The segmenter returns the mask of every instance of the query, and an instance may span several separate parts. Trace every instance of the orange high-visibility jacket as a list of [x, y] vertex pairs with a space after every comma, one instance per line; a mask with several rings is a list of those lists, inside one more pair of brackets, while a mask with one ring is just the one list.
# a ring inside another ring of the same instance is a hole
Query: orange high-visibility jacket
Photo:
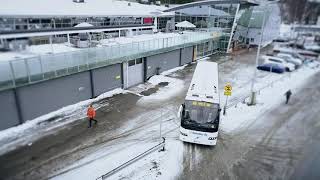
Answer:
[[89, 107], [87, 111], [87, 114], [88, 118], [94, 118], [96, 116], [96, 112], [94, 108], [93, 107]]

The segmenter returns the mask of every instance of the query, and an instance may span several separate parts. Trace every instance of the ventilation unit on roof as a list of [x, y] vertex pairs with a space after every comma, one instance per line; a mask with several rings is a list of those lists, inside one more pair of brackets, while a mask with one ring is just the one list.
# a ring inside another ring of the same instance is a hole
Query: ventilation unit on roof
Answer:
[[82, 0], [73, 0], [73, 2], [78, 3], [84, 3], [86, 1]]

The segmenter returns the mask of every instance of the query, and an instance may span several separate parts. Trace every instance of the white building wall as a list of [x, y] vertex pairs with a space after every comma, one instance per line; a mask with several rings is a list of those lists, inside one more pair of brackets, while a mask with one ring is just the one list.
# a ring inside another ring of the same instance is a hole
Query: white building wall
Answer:
[[240, 40], [240, 36], [245, 37], [247, 37], [248, 28], [240, 25], [237, 25], [236, 31], [234, 35], [234, 39], [239, 40]]

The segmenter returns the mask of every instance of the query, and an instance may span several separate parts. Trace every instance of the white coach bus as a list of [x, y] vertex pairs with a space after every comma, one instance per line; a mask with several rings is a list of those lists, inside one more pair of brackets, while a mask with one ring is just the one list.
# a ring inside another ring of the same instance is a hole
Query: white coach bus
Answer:
[[187, 142], [200, 144], [207, 145], [216, 145], [217, 140], [219, 123], [220, 117], [220, 103], [218, 81], [218, 67], [217, 63], [213, 62], [203, 61], [199, 61], [197, 65], [189, 88], [186, 96], [185, 101], [180, 107], [178, 115], [181, 119], [180, 132], [180, 140]]

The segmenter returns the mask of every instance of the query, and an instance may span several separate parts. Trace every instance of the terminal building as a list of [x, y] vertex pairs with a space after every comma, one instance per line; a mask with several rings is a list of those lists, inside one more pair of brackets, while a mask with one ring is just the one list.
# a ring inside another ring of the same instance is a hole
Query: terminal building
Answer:
[[[234, 35], [235, 45], [241, 45], [246, 47], [255, 46], [259, 45], [261, 39], [261, 46], [265, 46], [271, 43], [275, 39], [279, 37], [280, 33], [281, 18], [280, 13], [280, 6], [276, 3], [272, 3], [270, 4], [257, 6], [249, 8], [244, 10], [237, 22], [237, 27]], [[263, 33], [260, 31], [263, 30]]]
[[[99, 96], [105, 92], [118, 88], [126, 89], [146, 81], [155, 74], [195, 61], [200, 58], [221, 52], [226, 52], [230, 47], [232, 34], [235, 28], [234, 18], [239, 10], [256, 4], [246, 0], [224, 1], [209, 0], [171, 7], [139, 4], [134, 2], [110, 0], [75, 0], [44, 0], [40, 1], [32, 0], [11, 0], [9, 4], [4, 2], [0, 8], [0, 101], [2, 120], [0, 124], [0, 130], [8, 128], [25, 122], [68, 105]], [[175, 24], [185, 20], [195, 24], [195, 28], [186, 31], [176, 30]], [[198, 12], [201, 8], [208, 10], [208, 14]], [[182, 11], [187, 8], [192, 8], [192, 11]]]
[[[163, 13], [165, 6], [147, 5], [127, 1], [97, 0], [45, 0], [41, 1], [29, 0], [23, 1], [13, 0], [9, 3], [3, 2], [0, 8], [0, 48], [15, 50], [23, 48], [27, 45], [48, 44], [50, 40], [59, 43], [74, 39], [87, 39], [92, 38], [92, 40], [113, 36], [123, 36], [127, 34], [138, 34], [145, 31], [151, 32], [154, 28], [161, 30], [165, 29], [167, 22], [174, 19], [174, 13]], [[159, 21], [155, 24], [159, 26], [153, 27], [156, 18]], [[26, 35], [21, 36], [22, 32]], [[9, 34], [12, 36], [4, 36]]]

